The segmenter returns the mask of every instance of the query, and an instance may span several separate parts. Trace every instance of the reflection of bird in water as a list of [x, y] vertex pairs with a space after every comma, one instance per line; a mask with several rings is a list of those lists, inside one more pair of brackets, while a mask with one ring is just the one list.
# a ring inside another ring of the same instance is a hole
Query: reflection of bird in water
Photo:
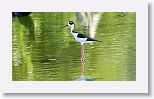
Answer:
[[15, 17], [17, 17], [28, 16], [33, 12], [12, 12], [12, 16]]
[[24, 26], [27, 31], [29, 35], [28, 37], [29, 39], [29, 44], [28, 45], [34, 41], [35, 41], [34, 28], [34, 23], [32, 17], [30, 16], [31, 12], [12, 12], [12, 15], [19, 20], [20, 23]]
[[70, 28], [71, 32], [71, 33], [75, 39], [75, 40], [81, 44], [80, 54], [81, 58], [80, 56], [81, 64], [81, 76], [83, 76], [84, 68], [84, 48], [83, 44], [87, 43], [98, 42], [103, 42], [98, 40], [97, 40], [88, 36], [84, 34], [80, 34], [80, 33], [74, 30], [75, 29], [75, 25], [73, 21], [69, 21], [68, 24], [60, 28], [62, 28], [68, 26]]

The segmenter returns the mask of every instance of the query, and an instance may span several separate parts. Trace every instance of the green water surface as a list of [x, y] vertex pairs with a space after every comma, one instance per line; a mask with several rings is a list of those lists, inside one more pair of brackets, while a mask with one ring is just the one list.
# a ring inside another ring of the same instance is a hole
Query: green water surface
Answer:
[[[85, 68], [84, 72], [84, 76], [92, 79], [98, 81], [132, 81], [136, 80], [136, 12], [107, 12], [101, 13], [87, 12], [89, 13], [72, 12], [66, 13], [68, 12], [32, 12], [31, 16], [17, 17], [12, 17], [12, 80], [17, 81], [72, 81], [77, 79], [80, 75], [80, 44], [76, 42], [72, 36], [68, 27], [60, 29], [60, 27], [66, 25], [69, 20], [73, 20], [76, 24], [76, 29], [80, 32], [84, 34], [91, 35], [95, 38], [99, 40], [103, 40], [103, 42], [97, 42], [90, 44], [85, 44], [84, 47], [85, 56], [84, 63]], [[93, 26], [93, 24], [95, 21], [95, 15], [98, 15], [99, 17], [98, 23]], [[95, 34], [91, 29], [95, 30]]]

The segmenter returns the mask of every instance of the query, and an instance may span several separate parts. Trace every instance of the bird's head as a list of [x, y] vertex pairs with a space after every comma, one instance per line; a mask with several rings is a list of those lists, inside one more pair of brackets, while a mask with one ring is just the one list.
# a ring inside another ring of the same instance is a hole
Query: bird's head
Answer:
[[72, 31], [75, 27], [75, 25], [73, 21], [69, 21], [67, 25]]
[[72, 30], [74, 30], [75, 26], [74, 22], [72, 21], [68, 21], [67, 25], [61, 27], [59, 28], [63, 28], [67, 26]]

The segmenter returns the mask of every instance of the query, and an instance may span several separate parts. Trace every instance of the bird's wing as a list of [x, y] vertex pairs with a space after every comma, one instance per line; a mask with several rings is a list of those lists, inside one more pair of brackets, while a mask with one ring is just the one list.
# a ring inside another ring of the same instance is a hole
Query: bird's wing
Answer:
[[96, 41], [96, 40], [84, 34], [78, 34], [77, 37], [79, 38], [83, 38], [87, 40], [85, 41]]

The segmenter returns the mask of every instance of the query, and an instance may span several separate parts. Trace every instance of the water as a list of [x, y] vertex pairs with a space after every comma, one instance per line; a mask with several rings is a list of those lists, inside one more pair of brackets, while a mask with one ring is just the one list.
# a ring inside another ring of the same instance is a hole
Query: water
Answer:
[[[66, 81], [83, 80], [94, 81], [92, 80], [101, 81], [132, 81], [136, 80], [136, 13], [132, 12], [116, 12], [92, 13], [88, 12], [64, 13], [60, 12], [44, 13], [34, 12], [31, 16], [19, 17], [12, 18], [12, 76], [12, 80], [17, 81]], [[80, 44], [75, 41], [70, 32], [68, 28], [59, 29], [59, 27], [66, 25], [69, 20], [73, 20], [76, 24], [76, 29], [80, 32], [91, 36], [99, 40], [103, 40], [103, 42], [98, 42], [91, 44], [85, 44], [84, 47], [85, 56], [84, 59], [84, 76], [80, 75]]]

